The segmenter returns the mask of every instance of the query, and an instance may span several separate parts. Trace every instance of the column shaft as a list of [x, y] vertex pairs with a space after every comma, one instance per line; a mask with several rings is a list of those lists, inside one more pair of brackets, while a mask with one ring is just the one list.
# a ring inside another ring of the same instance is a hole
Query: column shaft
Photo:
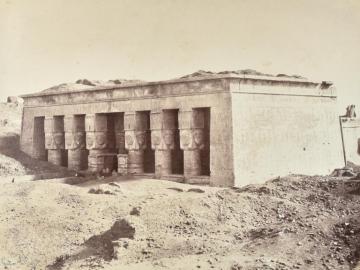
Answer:
[[185, 177], [189, 177], [202, 175], [201, 174], [201, 165], [200, 150], [184, 150], [184, 173]]
[[74, 170], [78, 171], [79, 170], [83, 170], [87, 168], [88, 164], [88, 159], [87, 161], [88, 153], [86, 149], [69, 149], [68, 152], [68, 167], [70, 170]]
[[163, 175], [168, 175], [172, 174], [172, 165], [171, 154], [171, 150], [155, 150], [155, 175], [158, 177], [165, 176]]
[[62, 164], [63, 157], [63, 153], [61, 149], [48, 149], [48, 162], [49, 162], [55, 165], [61, 166]]
[[129, 150], [128, 155], [128, 173], [131, 174], [139, 174], [144, 173], [144, 150]]

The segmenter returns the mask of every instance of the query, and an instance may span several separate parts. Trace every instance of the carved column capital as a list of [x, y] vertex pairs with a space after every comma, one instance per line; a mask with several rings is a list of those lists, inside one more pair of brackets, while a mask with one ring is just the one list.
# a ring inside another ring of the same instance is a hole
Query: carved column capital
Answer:
[[57, 149], [64, 149], [65, 147], [65, 145], [64, 132], [52, 132], [48, 133], [45, 133], [45, 148], [48, 149], [56, 150]]
[[126, 149], [131, 150], [145, 150], [147, 142], [146, 141], [146, 131], [126, 130], [125, 133], [125, 145]]
[[204, 130], [202, 129], [182, 129], [184, 130], [180, 130], [180, 145], [181, 149], [186, 150], [198, 150], [203, 149], [205, 145], [204, 142]]
[[77, 149], [84, 149], [86, 148], [86, 144], [85, 141], [86, 135], [84, 131], [80, 131], [76, 132], [66, 132], [65, 135], [65, 148], [74, 150]]
[[204, 129], [205, 125], [204, 116], [203, 112], [199, 110], [193, 109], [194, 110], [180, 111], [179, 116], [180, 140], [180, 145], [181, 149], [186, 150], [198, 150], [203, 149], [205, 145], [204, 140]]
[[175, 128], [176, 130], [175, 124], [177, 115], [173, 112], [165, 110], [166, 111], [151, 111], [151, 139], [152, 149], [157, 150], [171, 150], [175, 148]]
[[175, 130], [172, 130], [169, 129], [165, 130], [152, 130], [151, 133], [151, 137], [152, 149], [157, 150], [171, 150], [175, 148]]
[[84, 149], [86, 148], [85, 137], [86, 137], [85, 132], [85, 116], [83, 115], [68, 115], [64, 117], [65, 142], [65, 148], [68, 149], [73, 150]]
[[90, 150], [103, 150], [109, 147], [108, 139], [108, 135], [106, 131], [99, 131], [89, 132], [90, 131], [86, 132], [86, 148]]

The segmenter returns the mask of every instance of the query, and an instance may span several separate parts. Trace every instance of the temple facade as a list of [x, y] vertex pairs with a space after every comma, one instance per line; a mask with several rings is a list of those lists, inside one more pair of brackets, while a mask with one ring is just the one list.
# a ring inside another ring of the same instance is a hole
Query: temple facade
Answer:
[[198, 183], [216, 186], [240, 186], [251, 183], [262, 182], [270, 178], [294, 173], [311, 174], [323, 174], [343, 165], [339, 124], [337, 114], [335, 89], [328, 82], [311, 82], [301, 78], [275, 76], [218, 74], [211, 76], [187, 78], [157, 82], [134, 82], [104, 86], [94, 86], [83, 89], [55, 89], [22, 96], [24, 103], [21, 138], [21, 149], [30, 156], [78, 171], [85, 170], [96, 172], [114, 170], [123, 175], [139, 175], [188, 183]]

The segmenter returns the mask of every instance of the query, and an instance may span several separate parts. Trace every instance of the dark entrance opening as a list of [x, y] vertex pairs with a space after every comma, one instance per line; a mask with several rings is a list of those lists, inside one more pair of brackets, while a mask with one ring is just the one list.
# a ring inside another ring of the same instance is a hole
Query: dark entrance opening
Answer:
[[174, 136], [174, 142], [175, 146], [171, 153], [172, 174], [178, 174], [183, 175], [184, 173], [184, 153], [182, 149], [180, 147], [180, 132], [179, 127], [178, 116], [179, 110], [177, 109], [173, 109], [169, 110], [165, 110], [175, 115], [171, 118], [174, 119], [174, 131], [175, 129]]
[[150, 111], [139, 111], [141, 112], [137, 112], [139, 119], [138, 117], [137, 129], [145, 131], [146, 140], [146, 148], [144, 151], [144, 172], [147, 173], [155, 173], [155, 152], [151, 147], [151, 140], [150, 119]]
[[45, 148], [45, 136], [44, 125], [45, 117], [41, 116], [43, 117], [35, 117], [34, 120], [33, 142], [33, 155], [36, 159], [43, 160], [47, 160], [47, 152]]
[[200, 155], [201, 163], [201, 175], [208, 176], [210, 176], [210, 121], [211, 123], [210, 107], [207, 107], [203, 108], [196, 108], [196, 110], [198, 110], [202, 116], [204, 121], [203, 124], [204, 138], [203, 136], [204, 143], [204, 147], [201, 151]]
[[124, 122], [123, 116], [121, 119], [122, 113], [106, 113], [107, 129], [107, 137], [108, 145], [107, 149], [109, 154], [114, 154], [112, 161], [112, 170], [118, 171], [117, 152], [118, 154], [117, 143], [116, 138], [117, 138], [116, 134], [117, 130], [117, 126], [122, 119], [122, 128], [123, 126], [123, 120]]

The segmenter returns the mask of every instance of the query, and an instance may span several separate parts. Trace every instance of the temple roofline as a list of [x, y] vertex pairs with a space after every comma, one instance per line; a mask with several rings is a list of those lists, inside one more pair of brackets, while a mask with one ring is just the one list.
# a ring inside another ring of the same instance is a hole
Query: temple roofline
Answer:
[[[30, 94], [20, 95], [21, 98], [35, 97], [46, 96], [59, 95], [73, 93], [80, 93], [96, 91], [107, 90], [123, 89], [127, 88], [147, 86], [158, 85], [163, 85], [181, 83], [191, 82], [212, 80], [227, 79], [232, 79], [249, 80], [258, 81], [279, 82], [301, 84], [311, 85], [318, 86], [324, 82], [316, 82], [305, 79], [289, 77], [284, 77], [253, 75], [215, 75], [200, 77], [175, 79], [159, 81], [126, 83], [113, 86], [95, 86], [91, 88], [56, 92], [56, 90], [53, 92], [39, 92]], [[325, 81], [330, 87], [333, 84]]]

